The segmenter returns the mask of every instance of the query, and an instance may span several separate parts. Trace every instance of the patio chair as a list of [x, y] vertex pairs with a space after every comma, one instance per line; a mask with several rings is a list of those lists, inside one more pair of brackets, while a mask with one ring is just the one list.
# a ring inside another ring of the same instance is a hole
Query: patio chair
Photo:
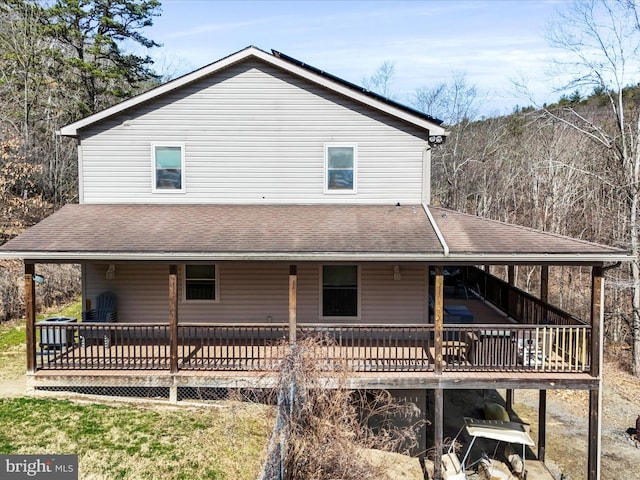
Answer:
[[[96, 307], [87, 311], [82, 311], [82, 323], [112, 323], [117, 321], [117, 298], [113, 292], [106, 292], [99, 294], [96, 300]], [[102, 341], [104, 348], [109, 348], [111, 343], [111, 335], [109, 329], [97, 328], [80, 328], [79, 332], [81, 347], [86, 348], [87, 344], [87, 340], [96, 341], [94, 340]]]

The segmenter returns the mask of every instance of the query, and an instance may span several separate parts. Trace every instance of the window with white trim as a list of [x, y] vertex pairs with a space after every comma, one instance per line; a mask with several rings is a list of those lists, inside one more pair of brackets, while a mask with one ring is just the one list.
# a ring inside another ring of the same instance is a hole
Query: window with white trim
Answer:
[[184, 297], [185, 301], [218, 301], [218, 289], [217, 266], [214, 264], [185, 264], [184, 287]]
[[356, 188], [357, 146], [354, 144], [325, 144], [325, 193], [356, 193]]
[[357, 265], [322, 265], [322, 317], [358, 317], [358, 306], [359, 302], [358, 287], [358, 269]]
[[152, 166], [153, 180], [152, 191], [155, 193], [180, 193], [184, 192], [184, 163], [184, 145], [180, 144], [154, 144], [152, 148], [153, 165]]

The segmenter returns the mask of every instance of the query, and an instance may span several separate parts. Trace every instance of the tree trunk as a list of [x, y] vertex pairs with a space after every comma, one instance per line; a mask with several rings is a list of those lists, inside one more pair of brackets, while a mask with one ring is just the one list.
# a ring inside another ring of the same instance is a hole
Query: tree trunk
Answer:
[[[640, 376], [640, 245], [640, 241], [638, 237], [638, 204], [640, 197], [638, 182], [640, 179], [640, 140], [636, 140], [633, 151], [632, 167], [633, 181], [631, 188], [630, 229], [630, 242], [633, 259], [631, 263], [632, 285], [632, 334], [633, 338], [632, 355], [632, 368], [634, 376]], [[635, 119], [636, 125], [636, 137], [640, 130], [640, 115]]]

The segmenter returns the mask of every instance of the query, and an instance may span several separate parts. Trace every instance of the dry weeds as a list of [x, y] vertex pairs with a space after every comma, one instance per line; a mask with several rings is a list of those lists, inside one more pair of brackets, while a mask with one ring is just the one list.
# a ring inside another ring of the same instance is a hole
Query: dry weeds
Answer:
[[[281, 374], [281, 383], [284, 387], [283, 391], [292, 401], [284, 402], [284, 431], [286, 436], [284, 460], [286, 480], [325, 480], [329, 479], [360, 480], [388, 478], [388, 465], [383, 462], [372, 461], [371, 455], [363, 452], [374, 450], [405, 453], [416, 445], [418, 429], [423, 425], [423, 420], [416, 416], [415, 406], [399, 404], [387, 391], [355, 391], [345, 388], [349, 370], [345, 362], [328, 361], [321, 352], [335, 341], [331, 338], [313, 337], [299, 342], [287, 359]], [[404, 426], [399, 425], [398, 419], [403, 419]], [[334, 388], [323, 388], [329, 385]]]

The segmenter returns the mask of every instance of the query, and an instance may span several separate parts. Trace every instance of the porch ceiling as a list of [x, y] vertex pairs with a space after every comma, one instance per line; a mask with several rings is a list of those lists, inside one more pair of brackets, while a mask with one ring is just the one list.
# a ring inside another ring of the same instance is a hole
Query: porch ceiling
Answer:
[[113, 260], [209, 260], [213, 259], [272, 260], [321, 260], [325, 261], [358, 260], [500, 263], [555, 262], [588, 263], [629, 260], [628, 254], [621, 250], [462, 214], [441, 208], [429, 207], [437, 228], [431, 222], [422, 205], [391, 206], [387, 205], [150, 205], [72, 204], [65, 207], [0, 247], [0, 257], [55, 261]]

